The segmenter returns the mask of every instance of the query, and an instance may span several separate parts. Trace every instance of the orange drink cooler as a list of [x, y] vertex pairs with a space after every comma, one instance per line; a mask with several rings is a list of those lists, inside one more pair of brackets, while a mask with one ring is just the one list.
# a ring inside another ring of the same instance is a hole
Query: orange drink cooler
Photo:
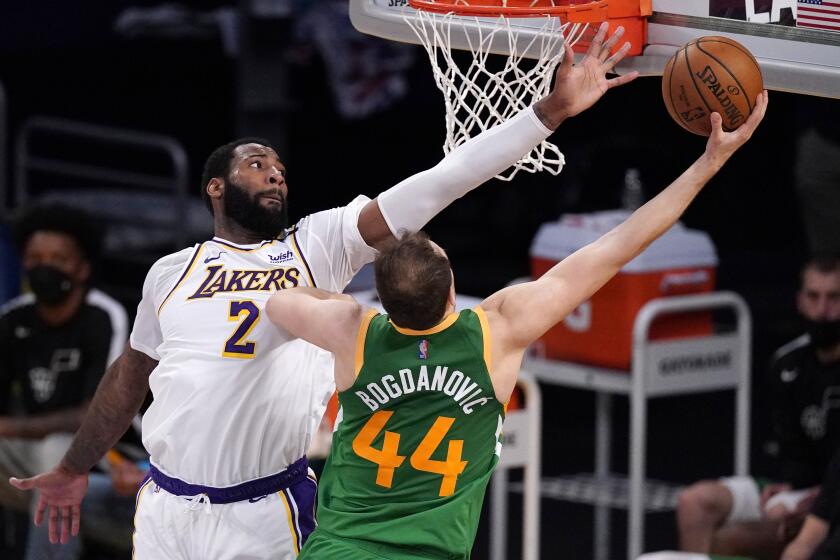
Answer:
[[[708, 235], [701, 231], [691, 230], [678, 223], [628, 264], [589, 300], [580, 306], [544, 335], [539, 344], [546, 358], [628, 370], [631, 364], [633, 323], [639, 310], [651, 299], [669, 296], [711, 292], [714, 288], [717, 258], [715, 249]], [[558, 222], [543, 224], [530, 247], [532, 276], [536, 278], [576, 250], [592, 242], [621, 222], [630, 214], [625, 211], [610, 211], [583, 215], [568, 215]], [[712, 331], [712, 319], [709, 311], [661, 317], [652, 324], [649, 339], [683, 338], [709, 335]]]

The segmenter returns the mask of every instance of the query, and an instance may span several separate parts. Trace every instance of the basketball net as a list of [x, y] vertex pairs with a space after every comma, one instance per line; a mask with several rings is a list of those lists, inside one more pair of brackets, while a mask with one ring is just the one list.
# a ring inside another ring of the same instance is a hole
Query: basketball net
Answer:
[[[538, 16], [528, 22], [543, 20], [541, 27], [529, 28], [525, 33], [536, 33], [519, 44], [523, 28], [511, 25], [512, 18], [499, 15], [488, 30], [488, 19], [422, 10], [416, 10], [416, 18], [405, 17], [406, 23], [413, 29], [429, 56], [436, 84], [443, 94], [446, 112], [446, 137], [443, 149], [446, 155], [474, 136], [507, 120], [549, 93], [555, 68], [564, 56], [564, 41], [573, 45], [582, 37], [588, 23], [561, 23], [558, 17]], [[565, 162], [564, 156], [556, 145], [546, 140], [542, 142], [511, 167], [495, 177], [509, 182], [520, 169], [532, 173], [546, 170], [553, 175], [559, 174]], [[453, 55], [453, 36], [466, 38], [472, 62], [460, 66]], [[499, 58], [503, 65], [499, 70], [487, 69], [489, 54], [500, 51], [510, 53]]]

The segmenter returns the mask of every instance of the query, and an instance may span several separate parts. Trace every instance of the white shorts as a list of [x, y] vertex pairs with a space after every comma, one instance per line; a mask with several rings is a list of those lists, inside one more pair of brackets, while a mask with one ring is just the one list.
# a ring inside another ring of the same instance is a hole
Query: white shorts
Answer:
[[176, 496], [167, 492], [150, 479], [145, 482], [138, 493], [134, 524], [135, 530], [133, 540], [134, 560], [257, 560], [261, 559], [288, 560], [296, 558], [304, 542], [315, 526], [314, 510], [317, 485], [310, 470], [310, 476], [292, 487], [269, 495], [227, 504], [211, 504], [202, 498]]
[[725, 523], [749, 521], [756, 521], [762, 519], [767, 510], [777, 505], [784, 505], [787, 509], [792, 511], [797, 505], [810, 491], [809, 489], [787, 491], [776, 494], [766, 502], [764, 513], [760, 508], [760, 488], [754, 479], [750, 477], [735, 477], [720, 478], [721, 483], [729, 490], [733, 498], [733, 506]]

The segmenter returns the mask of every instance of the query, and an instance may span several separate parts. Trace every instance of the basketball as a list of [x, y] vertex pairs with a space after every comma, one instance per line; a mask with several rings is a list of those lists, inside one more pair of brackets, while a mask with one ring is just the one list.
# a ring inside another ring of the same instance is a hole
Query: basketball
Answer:
[[717, 36], [706, 36], [693, 40], [677, 51], [667, 63], [663, 72], [662, 92], [665, 104], [670, 115], [681, 126], [694, 134], [709, 136], [711, 132], [711, 112], [718, 112], [722, 118], [724, 131], [728, 132], [736, 129], [747, 119], [755, 104], [757, 95], [764, 89], [761, 71], [756, 59], [744, 46], [729, 38]]

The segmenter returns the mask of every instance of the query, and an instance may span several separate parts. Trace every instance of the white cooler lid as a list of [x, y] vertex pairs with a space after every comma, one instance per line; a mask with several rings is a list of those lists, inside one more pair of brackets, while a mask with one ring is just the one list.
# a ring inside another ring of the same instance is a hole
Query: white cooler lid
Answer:
[[[715, 247], [707, 233], [686, 228], [682, 223], [677, 223], [649, 246], [645, 251], [622, 268], [623, 273], [640, 273], [679, 268], [702, 267], [716, 267], [718, 263]], [[566, 214], [559, 221], [543, 224], [532, 242], [530, 250], [530, 256], [560, 261], [582, 247], [593, 242], [629, 217], [631, 212], [624, 210], [615, 210], [584, 214]]]

